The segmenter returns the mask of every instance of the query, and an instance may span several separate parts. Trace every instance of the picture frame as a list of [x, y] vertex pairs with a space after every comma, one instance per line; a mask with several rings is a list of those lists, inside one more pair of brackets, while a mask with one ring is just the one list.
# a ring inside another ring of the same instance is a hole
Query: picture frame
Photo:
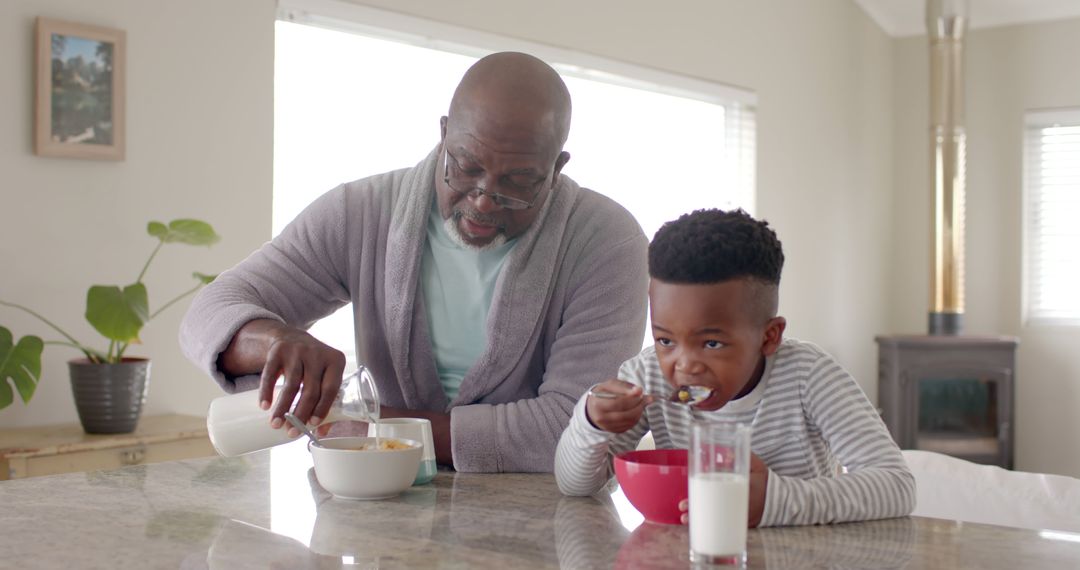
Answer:
[[125, 156], [125, 105], [126, 33], [121, 30], [40, 17], [36, 19], [35, 40], [35, 106], [34, 153], [41, 156], [113, 160], [123, 160]]

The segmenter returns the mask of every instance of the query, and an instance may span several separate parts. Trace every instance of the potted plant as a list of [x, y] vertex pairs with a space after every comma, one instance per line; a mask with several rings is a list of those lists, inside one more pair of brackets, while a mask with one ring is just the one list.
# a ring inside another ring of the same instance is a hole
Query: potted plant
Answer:
[[69, 361], [69, 370], [78, 413], [84, 430], [89, 433], [128, 433], [134, 430], [147, 392], [150, 364], [148, 359], [128, 356], [126, 352], [131, 344], [139, 344], [139, 332], [152, 318], [213, 280], [216, 276], [195, 272], [196, 285], [150, 312], [147, 289], [143, 280], [152, 261], [164, 244], [175, 243], [210, 246], [221, 238], [206, 221], [179, 219], [166, 224], [154, 220], [147, 225], [147, 233], [159, 241], [133, 283], [125, 286], [95, 285], [90, 287], [87, 294], [85, 318], [108, 342], [106, 350], [99, 350], [79, 341], [48, 319], [27, 307], [0, 299], [0, 304], [30, 314], [60, 334], [65, 340], [44, 341], [37, 336], [27, 335], [15, 342], [12, 332], [0, 325], [0, 410], [14, 402], [12, 383], [25, 404], [29, 402], [40, 380], [42, 352], [46, 344], [68, 346], [81, 351], [84, 357]]

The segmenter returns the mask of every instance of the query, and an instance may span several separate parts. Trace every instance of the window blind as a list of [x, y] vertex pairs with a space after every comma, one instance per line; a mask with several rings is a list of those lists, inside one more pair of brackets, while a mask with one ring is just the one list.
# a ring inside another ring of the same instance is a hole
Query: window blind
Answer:
[[725, 151], [723, 172], [725, 177], [725, 186], [728, 190], [727, 198], [720, 207], [726, 210], [741, 207], [752, 215], [756, 215], [756, 114], [753, 106], [745, 103], [730, 101], [725, 106]]
[[1080, 109], [1063, 111], [1041, 111], [1028, 113], [1025, 118], [1024, 163], [1024, 220], [1025, 290], [1026, 320], [1031, 323], [1080, 325]]
[[[697, 207], [741, 208], [756, 216], [756, 117], [757, 95], [748, 89], [615, 60], [576, 51], [451, 25], [339, 0], [278, 0], [278, 21], [323, 28], [476, 59], [494, 51], [515, 50], [532, 54], [551, 64], [564, 78], [603, 83], [722, 106], [724, 110], [722, 132], [718, 133], [723, 150], [702, 157], [699, 168], [713, 174], [719, 183], [719, 191]], [[571, 85], [575, 108], [571, 140], [576, 132], [582, 132], [578, 96]], [[575, 160], [567, 170], [567, 174], [580, 174], [581, 162]], [[661, 144], [666, 147], [693, 142], [675, 140]], [[591, 159], [596, 168], [603, 166], [594, 154]], [[650, 239], [652, 234], [648, 223], [643, 223]], [[356, 62], [349, 67], [355, 72], [360, 63]], [[275, 234], [279, 227], [275, 221]]]

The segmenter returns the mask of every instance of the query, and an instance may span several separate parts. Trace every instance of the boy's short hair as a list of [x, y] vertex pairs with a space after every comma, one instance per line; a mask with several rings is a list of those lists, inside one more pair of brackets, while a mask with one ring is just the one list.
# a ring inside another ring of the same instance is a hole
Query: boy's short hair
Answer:
[[767, 222], [755, 219], [741, 209], [726, 212], [718, 209], [700, 209], [664, 224], [655, 234], [648, 251], [649, 273], [651, 277], [667, 283], [680, 284], [713, 284], [737, 278], [752, 278], [768, 284], [779, 285], [784, 259], [781, 243]]

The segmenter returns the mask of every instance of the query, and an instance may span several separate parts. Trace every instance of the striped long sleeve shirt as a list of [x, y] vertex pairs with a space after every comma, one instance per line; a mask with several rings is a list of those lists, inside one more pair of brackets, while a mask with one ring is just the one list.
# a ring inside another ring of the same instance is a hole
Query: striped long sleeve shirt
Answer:
[[585, 411], [586, 394], [576, 405], [570, 422], [561, 437], [555, 457], [555, 474], [560, 489], [567, 495], [590, 495], [604, 486], [613, 474], [612, 457], [635, 448], [644, 435], [651, 429], [657, 448], [689, 448], [690, 421], [697, 419], [736, 421], [752, 425], [751, 449], [769, 468], [767, 493], [761, 526], [820, 524], [907, 516], [915, 506], [915, 480], [884, 424], [854, 379], [829, 355], [815, 345], [789, 338], [767, 360], [762, 379], [749, 394], [709, 413], [669, 401], [674, 390], [662, 374], [654, 349], [650, 346], [621, 366], [618, 378], [640, 386], [656, 398], [633, 428], [619, 435], [599, 430], [588, 421]]

